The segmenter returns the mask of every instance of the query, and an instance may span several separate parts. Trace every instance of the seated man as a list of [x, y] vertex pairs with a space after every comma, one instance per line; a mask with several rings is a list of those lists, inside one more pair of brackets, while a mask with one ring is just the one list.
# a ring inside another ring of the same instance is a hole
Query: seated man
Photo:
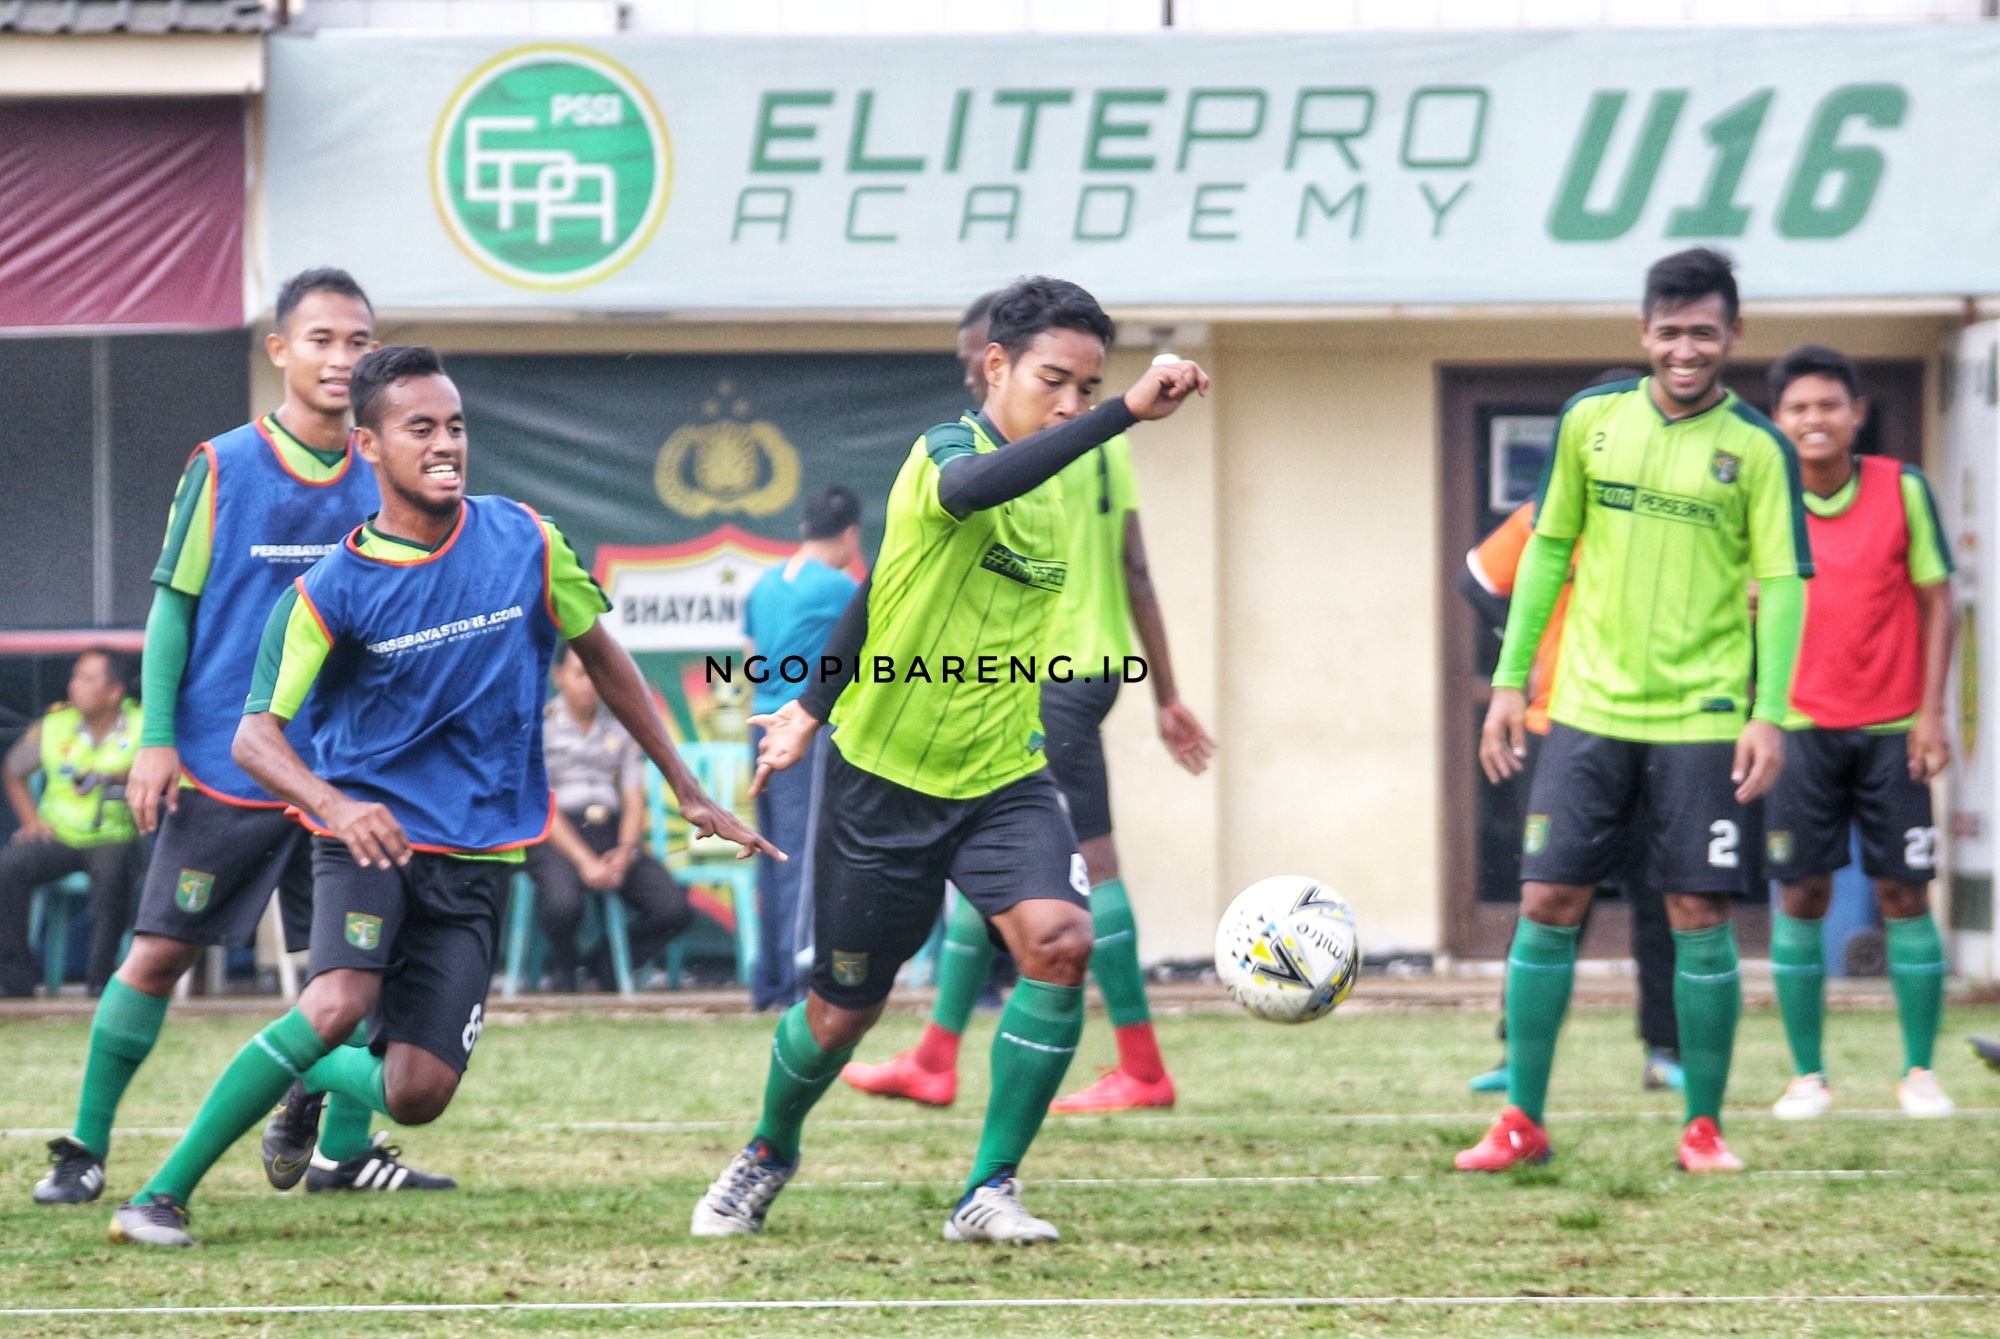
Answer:
[[[647, 962], [690, 925], [693, 915], [686, 894], [660, 862], [642, 849], [647, 813], [642, 754], [636, 742], [603, 704], [590, 676], [564, 643], [558, 647], [551, 677], [558, 691], [544, 707], [544, 756], [557, 807], [548, 841], [528, 850], [528, 872], [536, 886], [538, 911], [550, 945], [550, 973], [555, 991], [576, 990], [577, 933], [583, 919], [586, 890], [616, 891], [630, 913], [627, 925], [633, 963]], [[592, 955], [590, 969], [600, 988], [611, 988], [614, 978], [607, 938]]]
[[[68, 698], [29, 727], [6, 756], [3, 785], [21, 826], [0, 854], [0, 995], [30, 996], [38, 973], [27, 944], [32, 896], [39, 887], [78, 872], [88, 872], [93, 931], [86, 974], [91, 995], [99, 994], [115, 969], [120, 943], [134, 910], [133, 895], [144, 868], [144, 851], [122, 792], [138, 741], [142, 717], [111, 651], [93, 648], [78, 657], [68, 685]], [[46, 779], [39, 805], [31, 796], [27, 779], [39, 769]]]

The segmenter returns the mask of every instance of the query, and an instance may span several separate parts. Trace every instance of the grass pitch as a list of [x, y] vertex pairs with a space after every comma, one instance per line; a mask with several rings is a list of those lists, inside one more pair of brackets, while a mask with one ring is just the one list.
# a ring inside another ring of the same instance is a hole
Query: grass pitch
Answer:
[[[684, 1312], [529, 1311], [0, 1317], [0, 1335], [547, 1335], [669, 1330], [699, 1335], [1456, 1335], [1645, 1334], [1989, 1335], [2000, 1331], [2000, 1303], [1982, 1300], [1836, 1303], [1809, 1296], [2000, 1297], [2000, 1080], [1971, 1062], [1959, 1039], [1968, 1031], [2000, 1032], [2000, 1008], [1949, 1012], [1938, 1067], [1963, 1114], [1937, 1123], [1864, 1112], [1894, 1107], [1897, 1030], [1890, 1012], [1833, 1014], [1827, 1040], [1842, 1113], [1817, 1123], [1782, 1125], [1765, 1115], [1789, 1072], [1775, 1015], [1745, 1016], [1727, 1134], [1757, 1175], [1696, 1180], [1673, 1170], [1678, 1095], [1641, 1093], [1629, 1014], [1572, 1014], [1551, 1098], [1555, 1163], [1501, 1178], [1452, 1174], [1449, 1155], [1477, 1139], [1498, 1103], [1463, 1086], [1496, 1056], [1490, 1015], [1360, 1013], [1287, 1029], [1226, 1012], [1162, 1018], [1159, 1032], [1182, 1095], [1173, 1115], [1051, 1119], [1026, 1168], [1028, 1205], [1063, 1229], [1060, 1247], [1019, 1250], [950, 1246], [938, 1235], [976, 1141], [992, 1015], [974, 1020], [957, 1108], [939, 1113], [834, 1089], [809, 1125], [804, 1169], [758, 1239], [697, 1243], [685, 1234], [692, 1202], [752, 1128], [771, 1020], [496, 1016], [459, 1098], [442, 1123], [396, 1136], [414, 1164], [456, 1174], [466, 1188], [443, 1196], [280, 1196], [263, 1185], [253, 1135], [233, 1150], [196, 1196], [193, 1252], [108, 1247], [108, 1213], [168, 1151], [164, 1135], [121, 1134], [105, 1199], [82, 1210], [35, 1207], [27, 1192], [43, 1167], [41, 1138], [0, 1137], [0, 1308], [826, 1300], [1568, 1297], [1792, 1299], [1744, 1301], [1415, 1305]], [[0, 1126], [14, 1131], [68, 1126], [88, 1023], [64, 1020], [0, 1020]], [[245, 1018], [175, 1017], [126, 1101], [120, 1128], [179, 1127], [254, 1024]], [[1093, 1013], [1069, 1089], [1111, 1060], [1109, 1028]], [[861, 1050], [875, 1060], [914, 1040], [920, 1018], [890, 1016]]]

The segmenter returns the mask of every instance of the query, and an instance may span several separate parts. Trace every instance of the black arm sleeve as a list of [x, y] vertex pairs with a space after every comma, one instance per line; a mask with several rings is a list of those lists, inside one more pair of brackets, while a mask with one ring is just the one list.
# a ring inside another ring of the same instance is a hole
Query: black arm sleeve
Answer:
[[1048, 480], [1085, 453], [1138, 422], [1121, 397], [1067, 422], [1031, 435], [993, 452], [964, 454], [944, 463], [939, 476], [939, 502], [950, 514], [962, 520], [973, 512], [988, 509], [1024, 495]]
[[[798, 700], [801, 707], [817, 721], [825, 722], [835, 702], [849, 682], [856, 676], [868, 628], [868, 603], [872, 582], [872, 573], [860, 585], [842, 614], [821, 653], [821, 672]], [[829, 658], [835, 663], [828, 667]]]

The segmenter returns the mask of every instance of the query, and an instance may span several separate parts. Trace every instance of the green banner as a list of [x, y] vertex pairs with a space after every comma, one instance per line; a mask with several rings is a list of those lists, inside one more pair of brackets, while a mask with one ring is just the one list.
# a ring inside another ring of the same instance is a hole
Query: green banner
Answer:
[[271, 277], [340, 257], [387, 309], [693, 311], [947, 309], [1027, 271], [1062, 272], [1115, 304], [1217, 305], [1631, 301], [1642, 266], [1668, 249], [1708, 241], [1738, 255], [1747, 293], [1779, 299], [2000, 292], [2000, 141], [1977, 130], [2000, 121], [2000, 30], [1977, 24], [1851, 26], [1346, 35], [759, 39], [612, 37], [585, 45], [335, 31], [270, 39], [264, 172]]

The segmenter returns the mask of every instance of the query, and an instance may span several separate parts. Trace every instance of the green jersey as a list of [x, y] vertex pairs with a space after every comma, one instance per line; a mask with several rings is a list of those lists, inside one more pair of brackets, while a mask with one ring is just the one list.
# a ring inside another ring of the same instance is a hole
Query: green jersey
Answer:
[[1585, 538], [1564, 631], [1562, 667], [1550, 706], [1551, 719], [1590, 733], [1647, 743], [1733, 740], [1748, 718], [1753, 658], [1750, 582], [1812, 574], [1796, 455], [1767, 418], [1732, 394], [1702, 413], [1671, 421], [1659, 411], [1643, 378], [1586, 390], [1564, 407], [1537, 512], [1536, 533], [1558, 541]]
[[997, 433], [982, 419], [970, 415], [920, 436], [902, 467], [889, 497], [885, 533], [869, 594], [868, 629], [857, 677], [845, 688], [829, 715], [841, 753], [851, 764], [902, 786], [939, 798], [962, 799], [988, 794], [1043, 767], [1038, 676], [1045, 670], [1051, 624], [1065, 582], [1067, 529], [1060, 475], [1014, 500], [957, 519], [939, 501], [940, 469], [957, 456], [998, 450]]
[[1058, 475], [1064, 494], [1068, 539], [1068, 571], [1049, 644], [1052, 655], [1072, 656], [1071, 673], [1096, 676], [1107, 658], [1115, 668], [1134, 650], [1129, 594], [1125, 579], [1124, 556], [1127, 518], [1138, 509], [1136, 481], [1132, 472], [1130, 440], [1121, 433], [1068, 465]]

